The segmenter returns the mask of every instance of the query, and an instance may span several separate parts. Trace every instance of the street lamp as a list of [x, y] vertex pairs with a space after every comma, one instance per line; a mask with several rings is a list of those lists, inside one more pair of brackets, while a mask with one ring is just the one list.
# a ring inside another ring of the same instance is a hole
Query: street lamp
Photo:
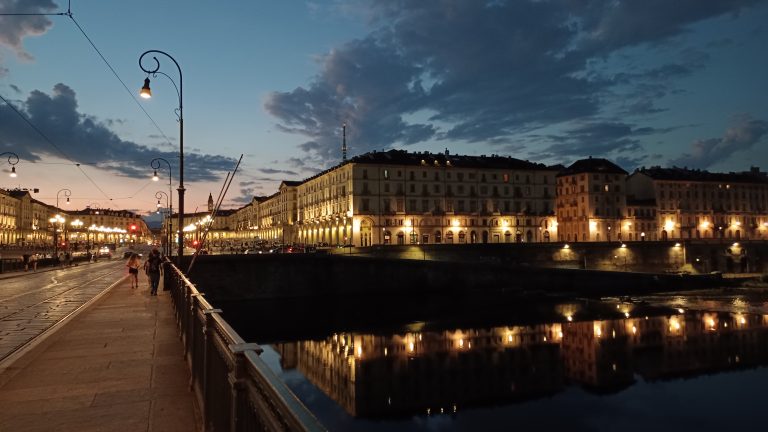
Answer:
[[161, 191], [157, 191], [155, 196], [158, 200], [157, 204], [158, 210], [161, 206], [160, 198], [165, 195], [167, 212], [166, 214], [167, 218], [166, 229], [166, 236], [164, 253], [168, 256], [170, 256], [172, 248], [171, 247], [172, 235], [171, 224], [172, 226], [171, 216], [172, 214], [169, 205], [169, 200], [172, 195], [167, 194]]
[[63, 191], [63, 193], [66, 198], [66, 204], [68, 205], [70, 201], [69, 197], [71, 196], [71, 190], [65, 188], [63, 189], [62, 189], [57, 192], [56, 201], [56, 206], [58, 210], [59, 208], [59, 196]]
[[50, 218], [49, 221], [52, 224], [53, 228], [54, 255], [54, 257], [57, 256], [58, 248], [57, 224], [63, 225], [67, 220], [57, 213], [56, 215]]
[[[173, 204], [172, 197], [173, 197], [172, 190], [172, 168], [170, 162], [162, 157], [153, 158], [150, 164], [154, 171], [152, 179], [154, 181], [159, 181], [159, 177], [156, 170], [160, 168], [162, 162], [168, 165], [169, 179], [169, 191], [166, 196], [167, 202], [166, 208], [168, 209], [168, 224], [167, 229], [168, 233], [172, 233], [172, 208]], [[169, 234], [167, 256], [172, 255], [172, 249], [170, 245], [172, 242], [171, 234]], [[156, 193], [156, 198], [160, 198]]]
[[11, 167], [10, 177], [12, 178], [16, 178], [17, 174], [15, 169], [15, 165], [19, 162], [19, 158], [17, 154], [12, 152], [2, 152], [4, 153], [0, 153], [0, 157], [8, 156], [8, 162]]
[[[75, 231], [78, 232], [77, 238], [78, 236], [78, 241], [80, 241], [80, 238], [81, 232], [78, 231], [83, 227], [84, 223], [84, 222], [78, 219], [75, 220], [70, 223]], [[71, 237], [70, 239], [70, 244], [71, 242]]]
[[[179, 101], [179, 104], [177, 112], [179, 125], [179, 140], [180, 144], [179, 151], [179, 175], [178, 200], [179, 204], [178, 219], [179, 234], [178, 241], [178, 255], [180, 260], [183, 253], [184, 246], [183, 235], [183, 230], [184, 200], [183, 169], [184, 166], [183, 161], [183, 79], [182, 72], [178, 63], [173, 57], [166, 53], [158, 50], [150, 50], [143, 53], [139, 59], [139, 65], [142, 71], [153, 76], [159, 73], [166, 76], [176, 88]], [[164, 55], [172, 61], [176, 65], [179, 76], [179, 85], [177, 88], [174, 81], [166, 74], [159, 71], [161, 65], [155, 56], [151, 57], [156, 63], [154, 68], [147, 69], [142, 64], [142, 60], [144, 56], [151, 53], [156, 53]], [[141, 97], [146, 98], [151, 98], [150, 81], [149, 76], [144, 81], [144, 85], [140, 92]]]

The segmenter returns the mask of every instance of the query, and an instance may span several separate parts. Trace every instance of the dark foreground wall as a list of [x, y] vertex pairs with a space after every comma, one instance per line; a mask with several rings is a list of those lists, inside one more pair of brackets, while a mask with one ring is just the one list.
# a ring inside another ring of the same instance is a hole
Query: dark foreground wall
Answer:
[[360, 296], [372, 298], [386, 296], [406, 298], [410, 296], [461, 296], [530, 293], [593, 295], [621, 295], [696, 288], [720, 284], [719, 278], [710, 276], [659, 275], [639, 273], [546, 268], [539, 268], [487, 261], [456, 262], [428, 261], [312, 254], [270, 254], [266, 255], [212, 255], [198, 257], [189, 277], [211, 301], [222, 301], [254, 299], [345, 298]]

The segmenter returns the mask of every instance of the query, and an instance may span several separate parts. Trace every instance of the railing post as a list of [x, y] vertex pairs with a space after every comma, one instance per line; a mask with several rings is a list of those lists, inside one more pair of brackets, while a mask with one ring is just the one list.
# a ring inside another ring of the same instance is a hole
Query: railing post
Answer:
[[[209, 350], [216, 350], [212, 343], [212, 339], [209, 335], [215, 331], [212, 316], [213, 313], [221, 313], [222, 309], [207, 309], [202, 311], [204, 318], [201, 328], [201, 335], [202, 339], [199, 345], [201, 358], [194, 360], [193, 379], [197, 379], [200, 387], [200, 393], [203, 399], [202, 422], [206, 426], [206, 430], [213, 430], [212, 423], [208, 424], [208, 420], [213, 418], [212, 414], [210, 411], [214, 405], [209, 399], [208, 391], [210, 374]], [[217, 380], [217, 377], [212, 378]]]
[[245, 357], [244, 352], [250, 350], [254, 351], [258, 354], [262, 354], [263, 350], [257, 343], [242, 343], [238, 344], [229, 344], [229, 349], [233, 354], [234, 363], [233, 368], [228, 375], [228, 380], [230, 388], [231, 405], [230, 422], [230, 431], [237, 431], [241, 430], [240, 418], [241, 414], [239, 411], [247, 402], [247, 398], [244, 394], [246, 390], [245, 381]]

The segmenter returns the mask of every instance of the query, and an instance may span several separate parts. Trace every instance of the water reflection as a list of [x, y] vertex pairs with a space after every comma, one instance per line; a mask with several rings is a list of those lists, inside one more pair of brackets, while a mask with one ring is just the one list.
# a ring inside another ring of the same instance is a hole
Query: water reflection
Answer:
[[559, 306], [560, 322], [485, 328], [437, 330], [416, 327], [398, 334], [337, 333], [322, 339], [273, 344], [280, 355], [283, 369], [296, 369], [352, 416], [363, 418], [401, 417], [416, 414], [429, 415], [452, 414], [470, 407], [495, 405], [532, 399], [561, 392], [573, 383], [595, 393], [613, 393], [632, 386], [638, 376], [647, 381], [692, 376], [768, 364], [768, 316], [742, 313], [669, 310], [665, 315], [649, 315], [647, 311], [637, 311], [632, 304], [617, 304], [613, 316], [608, 319], [580, 320], [578, 305]]

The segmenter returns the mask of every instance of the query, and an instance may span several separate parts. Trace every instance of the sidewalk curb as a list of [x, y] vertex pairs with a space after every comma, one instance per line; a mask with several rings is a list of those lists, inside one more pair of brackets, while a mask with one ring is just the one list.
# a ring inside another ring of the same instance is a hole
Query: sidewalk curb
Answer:
[[2, 387], [18, 373], [22, 370], [54, 342], [53, 336], [65, 327], [71, 321], [98, 302], [115, 287], [124, 282], [128, 277], [128, 275], [122, 275], [119, 279], [73, 311], [61, 320], [38, 335], [19, 348], [0, 362], [0, 387]]

